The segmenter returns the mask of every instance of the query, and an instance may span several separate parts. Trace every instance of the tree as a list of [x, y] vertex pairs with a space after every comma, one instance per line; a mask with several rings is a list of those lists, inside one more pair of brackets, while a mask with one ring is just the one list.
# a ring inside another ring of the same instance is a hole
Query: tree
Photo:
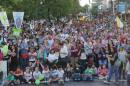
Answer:
[[0, 0], [1, 4], [0, 2], [1, 9], [2, 11], [2, 9], [8, 13], [8, 15], [12, 16], [12, 12], [14, 11], [18, 11], [21, 12], [21, 11], [25, 12], [25, 18], [30, 19], [34, 19], [49, 18], [47, 19], [54, 18], [59, 18], [63, 16], [65, 16], [69, 14], [73, 14], [74, 15], [81, 11], [82, 10], [80, 6], [79, 5], [79, 1], [77, 0]]
[[92, 8], [90, 10], [92, 14], [93, 15], [97, 15], [98, 13], [98, 6], [92, 6]]

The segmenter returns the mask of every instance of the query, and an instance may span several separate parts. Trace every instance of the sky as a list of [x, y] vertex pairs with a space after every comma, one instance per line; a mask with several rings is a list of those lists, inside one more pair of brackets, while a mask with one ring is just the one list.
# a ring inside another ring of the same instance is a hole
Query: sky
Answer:
[[93, 1], [91, 0], [79, 0], [80, 6], [82, 6], [82, 7], [88, 4], [89, 5], [91, 4], [89, 3]]

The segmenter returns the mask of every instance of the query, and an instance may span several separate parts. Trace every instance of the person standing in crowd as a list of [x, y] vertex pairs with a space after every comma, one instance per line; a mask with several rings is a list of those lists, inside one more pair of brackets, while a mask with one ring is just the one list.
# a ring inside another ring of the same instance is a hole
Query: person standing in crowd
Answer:
[[43, 46], [41, 45], [40, 45], [38, 50], [37, 51], [37, 57], [40, 62], [43, 63], [44, 58], [44, 54], [45, 50]]
[[114, 73], [115, 77], [115, 83], [118, 84], [119, 82], [119, 72], [120, 60], [119, 62], [117, 51], [111, 52], [113, 54], [109, 55], [108, 56], [108, 64], [109, 72], [108, 77], [106, 81], [104, 81], [104, 83], [109, 84], [110, 84], [111, 78], [112, 80], [112, 76]]
[[62, 67], [62, 68], [66, 68], [68, 59], [68, 49], [65, 43], [61, 43], [60, 54], [59, 62]]
[[130, 86], [130, 54], [128, 54], [128, 61], [126, 65], [126, 69], [127, 79], [127, 86]]
[[124, 80], [125, 78], [125, 68], [127, 60], [126, 55], [127, 57], [127, 53], [123, 47], [121, 47], [118, 53], [118, 56], [119, 60], [121, 63], [119, 71], [120, 71], [120, 75], [119, 73], [120, 77], [119, 76], [120, 80], [122, 75]]
[[34, 48], [30, 48], [30, 50], [28, 54], [29, 56], [29, 62], [30, 62], [34, 63], [37, 58], [37, 53]]
[[27, 66], [29, 61], [28, 48], [28, 43], [24, 40], [22, 40], [19, 47], [20, 47], [19, 52], [19, 58], [20, 56], [19, 60], [21, 68], [23, 69]]
[[75, 43], [74, 42], [71, 46], [70, 52], [71, 50], [71, 54], [70, 61], [71, 59], [71, 64], [74, 66], [78, 60], [78, 51], [77, 47]]
[[93, 49], [92, 45], [89, 44], [88, 39], [85, 43], [84, 41], [84, 49], [87, 56], [88, 57], [91, 53], [92, 55], [92, 49]]
[[9, 49], [9, 55], [10, 59], [9, 66], [9, 70], [12, 71], [16, 70], [16, 69], [19, 64], [18, 65], [17, 52], [17, 46], [15, 45], [11, 45]]
[[47, 58], [49, 66], [50, 65], [51, 66], [57, 63], [58, 61], [58, 57], [56, 55], [54, 50], [50, 50], [50, 52]]

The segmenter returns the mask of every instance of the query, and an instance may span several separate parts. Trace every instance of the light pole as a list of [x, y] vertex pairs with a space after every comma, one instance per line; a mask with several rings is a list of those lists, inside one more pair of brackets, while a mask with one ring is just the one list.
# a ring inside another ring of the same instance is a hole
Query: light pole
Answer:
[[113, 11], [113, 15], [115, 15], [115, 1], [117, 0], [112, 0], [112, 5]]

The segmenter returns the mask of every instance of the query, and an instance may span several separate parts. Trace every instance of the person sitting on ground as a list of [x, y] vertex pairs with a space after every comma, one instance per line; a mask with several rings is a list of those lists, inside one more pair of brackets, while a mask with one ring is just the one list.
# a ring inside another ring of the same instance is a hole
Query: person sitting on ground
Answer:
[[32, 73], [29, 67], [26, 67], [26, 69], [24, 73], [24, 77], [29, 84], [30, 84], [34, 81], [32, 80], [33, 78]]
[[34, 80], [40, 79], [38, 78], [41, 76], [41, 72], [39, 71], [39, 67], [35, 67], [35, 71], [33, 72], [33, 76]]
[[11, 72], [14, 76], [16, 80], [20, 80], [20, 83], [27, 83], [27, 82], [23, 77], [24, 74], [22, 69], [19, 68], [21, 67], [17, 67], [18, 68], [14, 71], [11, 71]]
[[93, 72], [93, 76], [96, 77], [98, 76], [98, 70], [95, 65], [92, 65]]
[[[7, 77], [7, 81], [5, 83], [10, 86], [15, 86], [16, 82], [15, 84], [15, 78], [13, 74], [12, 75], [12, 71], [10, 71]], [[1, 76], [2, 73], [3, 75], [3, 72], [0, 72], [0, 76], [1, 78], [0, 79], [2, 82], [3, 76], [2, 74], [2, 77]]]
[[76, 64], [75, 68], [74, 68], [72, 77], [74, 81], [80, 81], [81, 79], [81, 71], [78, 64]]
[[108, 74], [108, 70], [106, 66], [107, 65], [104, 65], [100, 66], [98, 70], [99, 72], [99, 79], [107, 79]]
[[59, 71], [57, 70], [57, 66], [53, 66], [51, 71], [50, 72], [50, 78], [48, 82], [49, 85], [53, 82], [59, 81], [60, 79], [59, 75]]
[[93, 66], [88, 66], [85, 70], [83, 75], [83, 79], [86, 80], [93, 80], [93, 75], [95, 74], [95, 70], [91, 67]]
[[71, 79], [72, 75], [72, 69], [73, 71], [72, 64], [71, 66], [68, 62], [66, 69], [65, 70], [65, 80], [68, 81]]
[[48, 65], [43, 66], [41, 63], [42, 69], [42, 74], [44, 77], [45, 83], [47, 83], [49, 79], [50, 75], [50, 71]]
[[59, 67], [58, 72], [59, 70], [58, 77], [60, 78], [58, 82], [60, 84], [64, 84], [64, 71], [62, 67]]

